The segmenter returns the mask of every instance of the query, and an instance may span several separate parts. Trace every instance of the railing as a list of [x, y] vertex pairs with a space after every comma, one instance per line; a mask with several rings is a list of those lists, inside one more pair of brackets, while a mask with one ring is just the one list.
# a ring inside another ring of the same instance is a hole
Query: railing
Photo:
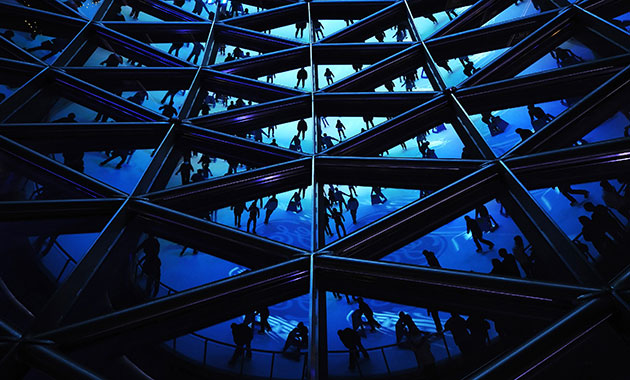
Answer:
[[[203, 355], [200, 361], [204, 366], [208, 364], [208, 347], [209, 343], [221, 346], [228, 347], [230, 352], [238, 349], [235, 345], [209, 338], [196, 333], [192, 333], [185, 336], [179, 337], [169, 341], [166, 345], [174, 351], [190, 358], [195, 359], [192, 355], [185, 354], [180, 350], [177, 349], [177, 340], [190, 339], [187, 337], [192, 337], [203, 341]], [[259, 354], [267, 356], [271, 355], [269, 369], [269, 379], [281, 378], [284, 376], [278, 375], [274, 376], [274, 369], [277, 369], [277, 356], [284, 357], [283, 351], [275, 351], [251, 348], [252, 356]], [[307, 359], [306, 361], [307, 352], [300, 351], [297, 361], [290, 359], [286, 359], [287, 363], [298, 364], [301, 368], [295, 368], [301, 372], [300, 378], [304, 380], [306, 373], [306, 369]], [[240, 358], [239, 369], [239, 374], [244, 376], [246, 370], [252, 369], [246, 367], [245, 350]], [[257, 366], [254, 370], [256, 375], [259, 377], [263, 368], [257, 362]], [[294, 375], [286, 378], [296, 379]]]
[[[177, 349], [178, 345], [176, 342], [192, 338], [197, 339], [203, 342], [203, 356], [197, 361], [201, 362], [204, 366], [208, 365], [208, 346], [210, 343], [221, 346], [229, 347], [232, 352], [237, 348], [235, 345], [207, 337], [201, 335], [197, 333], [191, 333], [184, 336], [178, 337], [165, 343], [167, 347], [180, 354], [190, 359], [196, 360], [195, 356]], [[269, 379], [288, 378], [295, 379], [295, 376], [289, 377], [278, 375], [274, 376], [274, 369], [277, 369], [278, 357], [284, 358], [283, 351], [277, 351], [251, 348], [252, 356], [257, 353], [261, 355], [271, 355], [269, 370]], [[379, 351], [383, 359], [385, 372], [390, 376], [393, 372], [385, 352], [386, 349], [399, 348], [396, 343], [372, 348], [367, 348], [366, 351], [371, 352]], [[300, 371], [301, 373], [300, 378], [304, 379], [306, 375], [307, 353], [300, 351], [298, 360], [286, 359], [288, 363], [297, 364], [303, 361]], [[239, 364], [239, 375], [247, 375], [245, 371], [251, 369], [246, 366], [245, 354], [244, 352]], [[165, 289], [167, 295], [178, 292], [171, 287], [160, 282], [159, 287]], [[338, 354], [349, 355], [349, 350], [330, 350], [327, 354]], [[360, 362], [357, 362], [358, 376], [363, 377], [363, 372], [366, 370], [361, 368]], [[442, 336], [448, 358], [452, 358], [443, 334]], [[257, 367], [252, 374], [261, 377], [260, 375], [262, 368]], [[405, 368], [407, 370], [418, 367], [414, 357], [415, 365]], [[137, 266], [136, 276], [138, 276], [138, 270], [140, 270], [140, 262]], [[411, 350], [403, 350], [405, 351], [412, 352]], [[188, 343], [189, 347], [192, 344]]]
[[[65, 260], [58, 275], [55, 276], [53, 272], [54, 265], [47, 265], [44, 263], [45, 257], [41, 257], [42, 264], [48, 271], [57, 283], [60, 282], [66, 270], [71, 263], [76, 267], [78, 263], [63, 247], [60, 243], [56, 240], [57, 236], [51, 236], [50, 239], [54, 239], [53, 244], [61, 254], [60, 256], [65, 259]], [[53, 257], [48, 255], [54, 254], [51, 249], [46, 255], [46, 257]]]
[[72, 263], [76, 266], [78, 264], [76, 260], [57, 242], [55, 238], [54, 245], [63, 253], [66, 258], [66, 260], [59, 274], [56, 279], [56, 283], [60, 281], [65, 271], [70, 263]]

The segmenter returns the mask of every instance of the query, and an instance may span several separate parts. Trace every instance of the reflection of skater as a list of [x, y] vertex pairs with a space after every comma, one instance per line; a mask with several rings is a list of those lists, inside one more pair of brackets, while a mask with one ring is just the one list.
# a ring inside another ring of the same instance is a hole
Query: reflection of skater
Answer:
[[384, 203], [388, 200], [382, 192], [381, 187], [377, 186], [373, 186], [371, 191], [372, 205], [377, 204]]
[[127, 159], [130, 153], [128, 150], [118, 149], [114, 149], [111, 153], [109, 157], [103, 161], [99, 163], [99, 166], [103, 166], [112, 160], [119, 157], [121, 158], [120, 162], [116, 165], [115, 169], [120, 169]]
[[[346, 232], [344, 224], [345, 219], [341, 213], [335, 208], [334, 207], [331, 211], [330, 218], [332, 218], [335, 223], [337, 234], [339, 238], [340, 238], [346, 235]], [[340, 231], [340, 229], [343, 233], [343, 236]]]
[[349, 368], [354, 369], [357, 361], [359, 357], [359, 350], [367, 360], [369, 359], [369, 355], [363, 346], [359, 334], [351, 328], [344, 328], [346, 329], [336, 331], [344, 346], [349, 349]]
[[553, 116], [547, 113], [540, 107], [531, 104], [527, 106], [532, 126], [534, 129], [534, 131], [537, 131], [543, 127], [549, 122], [555, 118]]
[[302, 150], [301, 145], [301, 141], [299, 137], [299, 135], [295, 135], [290, 142], [289, 147], [290, 150], [297, 151], [301, 152]]
[[[193, 60], [192, 61], [193, 64], [197, 64], [199, 57], [201, 53], [204, 49], [204, 46], [199, 42], [195, 41], [194, 43], [193, 41], [193, 48], [190, 54], [187, 59], [189, 61]], [[195, 0], [198, 1], [200, 0]]]
[[[315, 34], [315, 38], [319, 38], [323, 38], [324, 36], [323, 30], [324, 28], [320, 21], [316, 19], [314, 19], [313, 22], [313, 30]], [[321, 33], [321, 37], [320, 36]]]
[[160, 245], [158, 240], [150, 234], [149, 237], [139, 245], [135, 252], [143, 251], [145, 255], [139, 262], [142, 266], [142, 272], [147, 275], [147, 281], [145, 290], [148, 297], [150, 295], [154, 297], [157, 295], [159, 289], [161, 270], [161, 262], [159, 258]]
[[51, 40], [43, 41], [39, 46], [27, 49], [28, 52], [32, 52], [40, 50], [45, 50], [49, 51], [49, 53], [40, 58], [43, 60], [47, 60], [49, 58], [62, 51], [66, 44], [66, 40], [61, 38], [52, 38]]
[[298, 121], [297, 126], [297, 136], [300, 136], [300, 134], [302, 135], [301, 139], [304, 140], [305, 138], [305, 134], [308, 129], [308, 125], [306, 121], [303, 119], [302, 119]]
[[335, 141], [339, 141], [339, 140], [330, 136], [325, 133], [324, 133], [321, 138], [321, 143], [324, 149], [327, 149], [333, 146], [334, 146], [333, 140]]
[[263, 208], [266, 210], [265, 220], [264, 218], [264, 224], [268, 224], [270, 216], [277, 207], [278, 205], [278, 201], [275, 195], [275, 194], [270, 197]]
[[268, 321], [270, 314], [269, 310], [267, 306], [262, 306], [264, 307], [260, 307], [257, 311], [260, 317], [260, 327], [259, 334], [264, 334], [265, 331], [269, 332], [273, 330], [272, 329]]
[[334, 75], [330, 68], [326, 68], [325, 72], [324, 73], [324, 77], [326, 78], [328, 86], [329, 84], [330, 86], [333, 82]]
[[379, 322], [375, 320], [373, 313], [373, 312], [369, 306], [363, 299], [362, 297], [358, 297], [359, 310], [361, 310], [361, 311], [366, 318], [371, 328], [371, 331], [374, 332], [376, 328], [380, 328], [381, 326]]
[[584, 59], [578, 56], [570, 50], [558, 47], [550, 52], [550, 55], [556, 60], [558, 67], [564, 67], [572, 65], [579, 63], [584, 62]]
[[298, 192], [295, 192], [293, 196], [291, 198], [287, 207], [287, 211], [292, 211], [298, 213], [302, 211], [301, 198]]
[[[300, 21], [295, 24], [296, 31], [295, 34], [295, 38], [304, 38], [303, 37], [303, 33], [307, 26], [307, 22], [305, 21]], [[298, 37], [298, 33], [299, 33], [299, 37]]]
[[451, 313], [451, 317], [447, 321], [444, 326], [444, 331], [451, 331], [454, 340], [456, 344], [462, 353], [462, 354], [467, 355], [472, 353], [471, 351], [473, 348], [471, 337], [468, 331], [467, 327], [466, 322], [462, 317], [455, 313]]
[[240, 228], [241, 226], [241, 218], [242, 214], [246, 209], [246, 207], [245, 202], [239, 202], [239, 203], [235, 205], [230, 207], [231, 210], [233, 210], [234, 216], [234, 224], [235, 226]]
[[231, 326], [233, 339], [235, 344], [236, 348], [232, 357], [229, 362], [229, 364], [234, 364], [243, 354], [246, 350], [246, 356], [248, 359], [252, 357], [251, 348], [251, 342], [253, 338], [253, 331], [248, 325], [244, 323], [240, 324], [232, 323]]
[[436, 257], [434, 252], [426, 250], [423, 250], [422, 253], [427, 261], [428, 266], [432, 267], [433, 268], [441, 268], [441, 266], [437, 258]]
[[308, 328], [300, 321], [295, 328], [291, 330], [286, 339], [285, 344], [282, 350], [283, 354], [295, 360], [299, 360], [300, 356], [300, 349], [308, 348]]
[[296, 88], [297, 88], [301, 85], [299, 84], [302, 83], [301, 86], [303, 88], [305, 87], [306, 79], [308, 78], [308, 74], [306, 70], [304, 68], [300, 68], [297, 73], [297, 83], [295, 87]]
[[182, 185], [186, 185], [186, 184], [190, 183], [190, 179], [191, 173], [193, 169], [192, 165], [187, 161], [184, 161], [180, 166], [178, 170], [175, 173], [175, 175], [180, 174], [181, 176], [181, 181]]
[[257, 219], [260, 215], [260, 211], [257, 205], [256, 206], [257, 200], [254, 200], [251, 204], [249, 208], [245, 209], [249, 212], [249, 217], [247, 223], [247, 231], [248, 233], [250, 229], [250, 225], [253, 221], [253, 226], [252, 233], [256, 234], [256, 229]]
[[359, 205], [358, 199], [351, 195], [347, 202], [347, 208], [349, 211], [351, 215], [353, 221], [353, 225], [357, 223], [357, 212]]
[[337, 120], [336, 126], [335, 126], [338, 132], [339, 138], [341, 140], [344, 138], [346, 138], [345, 132], [344, 132], [346, 128], [344, 124], [340, 121], [342, 120]]
[[480, 242], [485, 244], [489, 246], [489, 249], [493, 249], [494, 245], [495, 244], [490, 241], [483, 238], [483, 232], [476, 220], [473, 219], [467, 215], [465, 217], [467, 233], [471, 233], [474, 242], [477, 247], [477, 252], [482, 252], [482, 248]]
[[475, 217], [480, 227], [483, 232], [492, 232], [496, 230], [499, 226], [495, 219], [490, 215], [485, 205], [479, 205], [475, 210]]
[[569, 185], [559, 185], [558, 188], [561, 194], [570, 201], [570, 206], [574, 206], [577, 204], [577, 200], [570, 194], [575, 194], [582, 195], [586, 200], [589, 196], [589, 192], [585, 190], [578, 189], [574, 189]]

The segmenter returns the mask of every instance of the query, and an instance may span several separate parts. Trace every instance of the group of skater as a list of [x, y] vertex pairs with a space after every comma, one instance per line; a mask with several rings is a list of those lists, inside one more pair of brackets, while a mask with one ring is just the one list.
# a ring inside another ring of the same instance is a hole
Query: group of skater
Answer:
[[[250, 312], [245, 315], [242, 322], [238, 323], [231, 323], [231, 329], [235, 350], [228, 364], [232, 365], [236, 363], [238, 359], [244, 356], [247, 359], [251, 359], [252, 355], [251, 343], [254, 337], [254, 332], [257, 325], [259, 328], [258, 334], [265, 334], [273, 331], [269, 321], [270, 313], [267, 306], [261, 306]], [[288, 334], [281, 352], [285, 357], [294, 360], [299, 360], [301, 355], [302, 350], [308, 347], [308, 328], [300, 321]]]

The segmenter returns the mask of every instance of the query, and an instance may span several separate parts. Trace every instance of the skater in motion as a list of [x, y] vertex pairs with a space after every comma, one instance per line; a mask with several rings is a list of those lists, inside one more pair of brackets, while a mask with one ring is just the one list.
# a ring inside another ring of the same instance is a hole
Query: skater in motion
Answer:
[[308, 74], [305, 68], [300, 68], [297, 73], [296, 75], [297, 77], [297, 83], [295, 87], [296, 89], [299, 87], [301, 82], [301, 87], [304, 88], [306, 83], [306, 79], [308, 78]]
[[335, 223], [336, 231], [339, 238], [346, 236], [346, 232], [344, 224], [345, 219], [342, 214], [341, 212], [337, 211], [337, 209], [333, 208], [329, 217], [332, 218]]
[[359, 334], [354, 330], [350, 328], [344, 328], [346, 329], [336, 331], [343, 345], [349, 350], [349, 369], [353, 370], [356, 366], [356, 364], [359, 358], [359, 351], [363, 354], [364, 358], [369, 359], [369, 355], [361, 343], [361, 339]]
[[247, 232], [251, 231], [250, 230], [250, 224], [254, 223], [253, 224], [253, 226], [252, 233], [256, 234], [256, 229], [257, 219], [260, 215], [260, 211], [256, 204], [258, 200], [254, 200], [249, 207], [250, 208], [245, 209], [249, 212], [249, 217], [247, 223]]
[[466, 223], [467, 233], [471, 233], [474, 242], [477, 248], [476, 252], [482, 252], [482, 248], [480, 243], [485, 243], [491, 250], [494, 246], [494, 243], [490, 241], [483, 238], [483, 232], [476, 220], [466, 215], [465, 218]]
[[333, 82], [334, 75], [330, 68], [326, 68], [324, 74], [325, 79], [326, 77], [327, 83], [329, 85], [333, 84], [334, 80]]

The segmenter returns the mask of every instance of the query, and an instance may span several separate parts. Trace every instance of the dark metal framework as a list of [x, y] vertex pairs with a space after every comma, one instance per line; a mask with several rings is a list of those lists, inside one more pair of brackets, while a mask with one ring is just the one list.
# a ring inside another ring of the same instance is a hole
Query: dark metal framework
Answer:
[[[312, 379], [327, 379], [325, 291], [332, 290], [408, 304], [521, 316], [556, 322], [509, 353], [499, 356], [468, 375], [467, 379], [502, 379], [532, 376], [580, 343], [581, 337], [606, 320], [625, 336], [630, 313], [627, 270], [611, 280], [604, 280], [532, 198], [526, 189], [590, 181], [618, 175], [630, 170], [630, 144], [624, 139], [573, 147], [574, 142], [605, 120], [627, 100], [630, 87], [630, 35], [607, 20], [628, 10], [628, 4], [617, 0], [587, 0], [571, 5], [565, 0], [543, 1], [543, 13], [483, 28], [483, 24], [514, 2], [505, 0], [453, 1], [450, 7], [472, 6], [424, 41], [415, 29], [412, 17], [444, 10], [444, 1], [385, 0], [345, 1], [243, 1], [269, 10], [231, 19], [209, 21], [160, 0], [133, 0], [134, 5], [169, 22], [124, 23], [104, 20], [114, 1], [105, 0], [93, 20], [86, 22], [74, 9], [52, 0], [37, 0], [35, 8], [0, 3], [1, 26], [20, 28], [24, 16], [71, 37], [71, 42], [50, 66], [0, 36], [1, 70], [31, 76], [26, 84], [0, 104], [0, 153], [19, 164], [28, 177], [68, 189], [78, 200], [0, 202], [0, 220], [4, 231], [25, 230], [44, 235], [53, 221], [55, 233], [101, 232], [85, 257], [36, 316], [22, 310], [23, 321], [0, 321], [0, 378], [21, 377], [32, 367], [59, 378], [99, 378], [112, 357], [180, 336], [246, 312], [254, 304], [270, 304], [310, 292], [312, 305], [309, 374]], [[436, 192], [329, 245], [323, 245], [323, 232], [314, 216], [312, 249], [306, 251], [235, 231], [194, 216], [195, 203], [202, 199], [210, 209], [315, 183], [314, 211], [324, 183], [432, 189]], [[431, 231], [483, 201], [499, 197], [534, 245], [546, 252], [543, 261], [555, 274], [542, 281], [513, 279], [374, 261]], [[249, 273], [131, 307], [78, 320], [72, 312], [113, 274], [116, 248], [139, 231], [151, 232], [191, 248], [213, 247], [213, 254], [255, 269]], [[317, 115], [356, 116], [372, 114], [376, 110], [392, 119], [324, 152], [307, 155], [237, 137], [241, 133], [273, 124]], [[571, 109], [501, 157], [496, 157], [473, 125], [468, 114], [558, 99], [569, 95], [585, 97]], [[130, 195], [60, 164], [39, 152], [56, 152], [78, 145], [88, 150], [105, 150], [114, 146], [157, 147], [153, 160]], [[477, 159], [463, 160], [370, 158], [417, 133], [420, 126], [453, 119], [457, 134]], [[260, 169], [162, 191], [178, 159], [179, 144], [238, 157]], [[522, 77], [513, 77], [571, 34], [586, 30], [623, 51], [604, 59]], [[53, 88], [62, 96], [111, 115], [122, 122], [74, 124], [24, 123], [21, 114], [37, 112], [28, 102], [44, 88]], [[309, 93], [255, 81], [255, 77], [296, 67], [367, 62], [370, 67], [323, 89]], [[189, 91], [179, 119], [172, 120], [119, 97], [113, 91], [135, 90], [138, 82], [148, 90], [173, 88], [185, 83]], [[357, 20], [352, 26], [305, 45], [261, 32], [305, 18], [344, 18]], [[456, 88], [447, 88], [436, 67], [435, 61], [506, 47], [511, 48]], [[104, 40], [149, 67], [101, 68], [75, 66], [89, 52], [88, 41]], [[423, 93], [373, 93], [373, 84], [398, 76], [422, 63], [436, 91]], [[260, 105], [195, 118], [192, 110], [199, 106], [201, 89], [211, 87], [232, 96], [246, 95]], [[148, 42], [208, 41], [201, 65], [197, 66], [157, 50]], [[362, 44], [378, 30], [396, 25], [402, 20], [411, 20], [412, 43]], [[210, 65], [217, 53], [217, 41], [267, 53], [245, 60]], [[16, 306], [3, 298], [3, 308], [10, 316]]]

